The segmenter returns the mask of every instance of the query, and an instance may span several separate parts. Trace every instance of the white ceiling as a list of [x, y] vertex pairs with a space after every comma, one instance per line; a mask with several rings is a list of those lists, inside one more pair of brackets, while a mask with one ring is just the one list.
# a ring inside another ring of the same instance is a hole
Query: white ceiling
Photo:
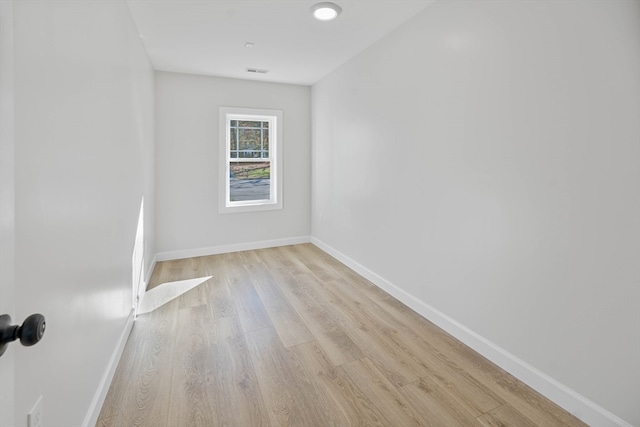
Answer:
[[[127, 0], [141, 36], [155, 69], [159, 70], [308, 85], [313, 84], [424, 9], [436, 0], [332, 0], [344, 9], [338, 19], [330, 22], [315, 21], [309, 8], [319, 0]], [[269, 73], [257, 75], [245, 72], [246, 68], [268, 69]], [[252, 49], [245, 48], [245, 42], [256, 43]]]

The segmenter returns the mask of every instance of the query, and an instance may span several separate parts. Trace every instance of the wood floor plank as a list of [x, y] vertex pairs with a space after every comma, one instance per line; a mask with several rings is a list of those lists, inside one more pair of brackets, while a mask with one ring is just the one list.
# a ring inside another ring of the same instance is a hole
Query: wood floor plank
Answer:
[[350, 416], [343, 409], [344, 396], [340, 397], [335, 387], [325, 388], [322, 379], [336, 380], [336, 370], [330, 363], [325, 354], [321, 352], [320, 346], [314, 340], [287, 349], [291, 363], [302, 386], [307, 392], [313, 403], [325, 417], [325, 425], [338, 427], [352, 424], [359, 419], [365, 419], [365, 417]]
[[221, 268], [220, 274], [226, 278], [231, 297], [244, 332], [272, 327], [273, 326], [262, 302], [254, 287], [251, 277], [242, 263], [236, 261], [240, 258], [235, 254], [223, 254], [222, 256], [227, 262]]
[[157, 263], [148, 288], [167, 282], [206, 276], [214, 277], [191, 291], [147, 314], [137, 318], [98, 420], [98, 426], [170, 426], [185, 425], [238, 426], [298, 425], [311, 426], [495, 426], [584, 427], [584, 424], [333, 258], [313, 245], [306, 244]]
[[315, 273], [322, 275], [328, 275], [333, 278], [337, 274], [339, 279], [345, 280], [363, 285], [369, 291], [379, 290], [379, 288], [347, 266], [312, 244], [304, 244], [300, 245], [296, 245], [290, 248], [291, 256], [297, 256], [304, 265], [315, 264], [316, 266]]
[[303, 264], [321, 281], [338, 280], [343, 277], [339, 272], [335, 270], [322, 258], [316, 254], [309, 251], [308, 245], [297, 245], [283, 248], [283, 251], [287, 252], [288, 256], [298, 259]]
[[200, 286], [202, 289], [203, 297], [211, 308], [213, 318], [215, 319], [233, 316], [235, 315], [235, 307], [228, 286], [228, 282], [226, 277], [215, 276]]
[[260, 330], [251, 331], [245, 334], [249, 351], [270, 418], [272, 425], [281, 426], [325, 426], [330, 424], [327, 414], [323, 413], [315, 403], [315, 397], [311, 389], [303, 386], [306, 381], [299, 378], [300, 371], [295, 369], [285, 348], [282, 344], [273, 328], [267, 328]]
[[139, 317], [123, 354], [123, 361], [119, 365], [103, 408], [106, 413], [113, 412], [107, 408], [115, 407], [115, 415], [110, 418], [107, 425], [118, 426], [165, 426], [167, 422], [168, 408], [168, 395], [171, 388], [171, 370], [174, 355], [173, 351], [176, 333], [177, 303], [169, 303], [152, 313]]
[[494, 392], [500, 396], [508, 405], [531, 421], [536, 425], [542, 426], [549, 425], [554, 425], [578, 427], [586, 427], [586, 424], [544, 397], [523, 383], [504, 371], [499, 372], [497, 369], [492, 369], [484, 374], [492, 377], [486, 379], [486, 383], [493, 388]]
[[217, 318], [209, 332], [211, 338], [210, 361], [207, 377], [211, 392], [209, 396], [212, 407], [214, 422], [210, 425], [221, 426], [267, 426], [271, 425], [265, 403], [240, 325], [234, 317]]
[[280, 247], [276, 248], [272, 248], [254, 251], [255, 253], [260, 260], [270, 269], [283, 269], [290, 272], [292, 274], [306, 274], [311, 272], [303, 262], [299, 258], [290, 256], [287, 252], [287, 247]]
[[385, 375], [390, 382], [400, 386], [416, 381], [425, 372], [422, 366], [417, 362], [401, 348], [378, 331], [376, 327], [359, 307], [349, 304], [344, 297], [336, 288], [339, 284], [317, 281], [317, 286], [314, 291], [321, 294], [325, 305], [330, 308], [332, 314], [343, 328], [351, 339], [365, 354]]
[[280, 288], [265, 266], [260, 263], [258, 264], [245, 264], [248, 273], [252, 278], [252, 282], [283, 344], [288, 347], [313, 340], [313, 336], [296, 310], [292, 307], [284, 296]]
[[115, 425], [115, 423], [119, 414], [118, 412], [117, 412], [109, 416], [107, 416], [102, 414], [100, 415], [96, 424], [96, 427], [107, 427]]
[[582, 422], [555, 405], [496, 366], [465, 345], [460, 342], [382, 290], [374, 286], [367, 280], [351, 273], [351, 270], [344, 266], [332, 257], [312, 245], [298, 245], [294, 248], [300, 253], [304, 260], [311, 257], [319, 268], [327, 268], [344, 273], [343, 278], [353, 284], [358, 286], [359, 290], [375, 303], [374, 312], [389, 314], [404, 331], [413, 334], [417, 340], [436, 349], [443, 359], [453, 362], [479, 382], [488, 388], [501, 399], [516, 408], [539, 425], [560, 425], [585, 426]]
[[[363, 307], [369, 307], [368, 312], [370, 318], [375, 318], [374, 322], [377, 330], [382, 331], [391, 339], [395, 341], [402, 347], [408, 346], [415, 347], [409, 353], [420, 354], [422, 358], [432, 355], [437, 355], [440, 359], [427, 359], [427, 366], [437, 370], [431, 375], [441, 380], [443, 384], [452, 387], [457, 387], [460, 403], [464, 405], [470, 405], [473, 412], [477, 414], [481, 414], [504, 403], [503, 399], [496, 393], [488, 391], [487, 382], [480, 381], [468, 372], [474, 368], [465, 356], [452, 361], [450, 352], [445, 355], [429, 344], [430, 340], [425, 340], [415, 335], [415, 329], [404, 326], [414, 321], [421, 326], [425, 325], [437, 331], [439, 335], [452, 338], [440, 330], [382, 291], [370, 292], [370, 286], [366, 280], [354, 280], [353, 276], [349, 274], [351, 287], [346, 284], [337, 288], [352, 299], [349, 303]], [[340, 264], [331, 258], [324, 256], [314, 261], [315, 269], [329, 268], [328, 264]], [[455, 340], [450, 340], [458, 344], [458, 348], [468, 355], [470, 350]], [[298, 250], [304, 253], [309, 248], [303, 247]], [[393, 302], [392, 306], [382, 306], [387, 302]], [[399, 343], [396, 338], [404, 340]], [[341, 271], [340, 267], [335, 269]]]
[[[308, 326], [313, 330], [324, 323], [328, 332], [323, 335], [320, 329], [315, 337], [326, 346], [327, 352], [337, 366], [338, 365], [367, 356], [376, 363], [380, 362], [385, 373], [392, 382], [399, 384], [404, 384], [417, 380], [419, 376], [417, 371], [406, 365], [402, 359], [397, 358], [396, 350], [384, 340], [379, 340], [374, 329], [356, 308], [344, 304], [341, 298], [323, 288], [323, 284], [311, 275], [307, 274], [299, 274], [293, 278], [285, 273], [280, 273], [280, 283], [290, 287], [291, 298], [298, 299], [298, 305], [301, 313], [308, 313]], [[277, 272], [282, 270], [274, 270], [273, 275]]]
[[346, 378], [343, 370], [333, 365], [320, 345], [315, 342], [309, 342], [288, 349], [293, 355], [294, 360], [300, 365], [304, 366], [310, 371], [310, 375], [315, 381], [316, 386], [320, 389], [326, 400], [326, 410], [338, 419], [337, 426], [387, 426], [387, 420], [382, 417], [375, 404], [368, 399], [357, 389], [353, 387], [350, 380]]
[[475, 416], [485, 413], [504, 404], [504, 401], [462, 367], [443, 355], [428, 342], [419, 340], [411, 331], [404, 328], [383, 310], [345, 281], [327, 282], [327, 286], [336, 283], [336, 290], [348, 305], [357, 306], [362, 314], [368, 321], [377, 334], [391, 343], [398, 349], [398, 353], [404, 355], [404, 360], [411, 360], [415, 369], [419, 372], [420, 378], [430, 378], [438, 383], [451, 394], [453, 398]]
[[113, 380], [102, 407], [99, 419], [103, 425], [113, 425], [114, 417], [119, 416], [120, 409], [127, 403], [129, 389], [121, 386], [125, 378], [136, 376], [142, 365], [141, 361], [146, 355], [143, 348], [146, 343], [144, 334], [147, 330], [140, 322], [136, 322], [133, 327], [130, 335], [115, 373]]
[[208, 293], [207, 295], [205, 282], [191, 289], [178, 297], [179, 308], [182, 309], [187, 308], [196, 307], [207, 304]]
[[177, 328], [180, 332], [177, 336], [175, 346], [184, 350], [175, 354], [171, 371], [171, 386], [167, 403], [169, 407], [167, 422], [168, 426], [185, 424], [192, 426], [208, 426], [213, 425], [213, 412], [209, 400], [209, 391], [206, 378], [209, 373], [209, 355], [208, 350], [210, 345], [208, 331], [211, 327], [213, 320], [208, 306], [202, 305], [178, 310]]
[[346, 374], [345, 379], [353, 389], [358, 390], [361, 397], [359, 401], [365, 399], [372, 404], [367, 408], [369, 412], [375, 413], [378, 418], [387, 422], [382, 423], [391, 426], [421, 426], [420, 416], [395, 387], [385, 377], [369, 359], [365, 358], [337, 367]]
[[269, 271], [282, 289], [285, 296], [296, 310], [313, 336], [322, 346], [328, 356], [336, 366], [364, 357], [364, 353], [354, 342], [335, 319], [326, 306], [315, 299], [310, 288], [316, 285], [312, 275], [308, 274], [293, 275], [287, 271], [279, 268]]
[[478, 422], [485, 427], [505, 427], [509, 426], [530, 427], [535, 427], [536, 425], [520, 413], [508, 405], [504, 405], [491, 411], [477, 418]]
[[[425, 355], [435, 354], [445, 363], [455, 366], [457, 370], [466, 376], [473, 378], [472, 382], [481, 384], [491, 391], [493, 397], [488, 402], [490, 406], [500, 401], [507, 402], [540, 425], [564, 425], [585, 426], [580, 421], [538, 394], [489, 361], [436, 326], [426, 320], [392, 297], [380, 290], [373, 292], [366, 292], [367, 297], [372, 304], [370, 310], [374, 313], [384, 313], [402, 333], [398, 335], [408, 335], [407, 341], [415, 344], [426, 349], [420, 354]], [[486, 410], [488, 406], [480, 405], [479, 412]], [[430, 363], [431, 366], [438, 366], [440, 363]], [[474, 388], [463, 388], [468, 392]], [[438, 372], [445, 372], [441, 368]], [[363, 303], [369, 307], [368, 302]]]
[[482, 425], [465, 408], [461, 407], [455, 399], [449, 394], [445, 388], [428, 378], [422, 378], [415, 382], [404, 386], [399, 389], [402, 394], [420, 415], [422, 420], [426, 421], [428, 426], [438, 427], [443, 426], [466, 426], [470, 427]]

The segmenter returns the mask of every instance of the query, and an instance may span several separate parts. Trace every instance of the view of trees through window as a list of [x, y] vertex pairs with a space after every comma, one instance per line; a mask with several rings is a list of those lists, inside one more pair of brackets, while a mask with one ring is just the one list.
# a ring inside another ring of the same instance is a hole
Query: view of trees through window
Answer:
[[252, 158], [269, 159], [269, 121], [252, 121], [230, 120], [230, 158]]
[[231, 120], [229, 123], [230, 201], [265, 200], [270, 198], [271, 165], [269, 151], [269, 121], [238, 120]]

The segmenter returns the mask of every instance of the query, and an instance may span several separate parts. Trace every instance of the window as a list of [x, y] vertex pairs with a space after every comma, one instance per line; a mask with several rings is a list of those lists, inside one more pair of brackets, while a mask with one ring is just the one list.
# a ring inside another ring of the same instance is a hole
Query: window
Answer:
[[222, 163], [220, 170], [220, 192], [219, 209], [220, 213], [241, 212], [282, 209], [282, 111], [226, 107], [220, 107], [220, 156]]

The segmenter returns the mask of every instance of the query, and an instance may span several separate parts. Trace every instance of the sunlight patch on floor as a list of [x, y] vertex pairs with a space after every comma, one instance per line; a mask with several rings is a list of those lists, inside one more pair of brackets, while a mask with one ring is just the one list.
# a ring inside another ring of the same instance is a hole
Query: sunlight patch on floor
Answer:
[[163, 283], [146, 292], [145, 293], [139, 306], [137, 313], [138, 315], [148, 313], [158, 308], [208, 280], [214, 276], [208, 276], [199, 278]]

